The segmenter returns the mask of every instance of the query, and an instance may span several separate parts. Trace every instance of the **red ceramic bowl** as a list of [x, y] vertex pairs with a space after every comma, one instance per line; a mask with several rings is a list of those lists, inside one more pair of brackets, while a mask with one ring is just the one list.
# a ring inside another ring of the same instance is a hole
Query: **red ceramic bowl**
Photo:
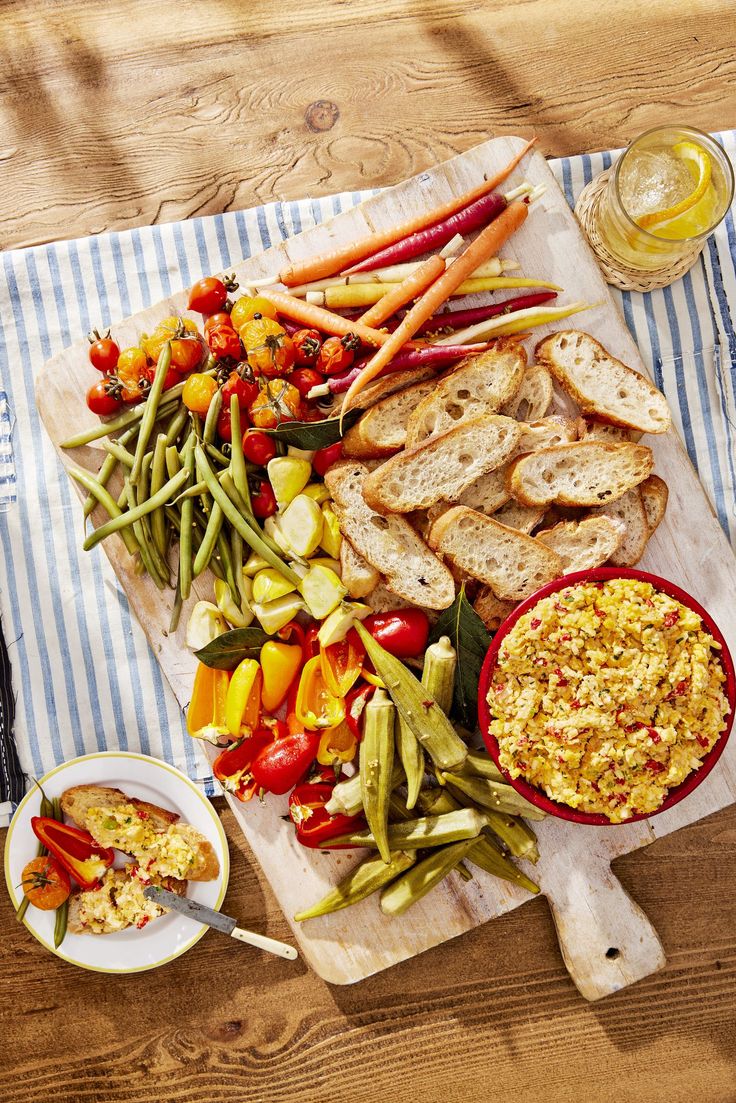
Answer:
[[593, 570], [571, 573], [546, 585], [519, 605], [498, 628], [484, 661], [479, 682], [479, 726], [487, 749], [509, 784], [532, 804], [549, 814], [572, 822], [598, 826], [616, 826], [605, 815], [582, 812], [555, 801], [520, 777], [512, 779], [500, 764], [498, 743], [489, 731], [491, 718], [486, 699], [500, 648], [506, 636], [522, 615], [547, 596], [578, 583], [616, 578], [629, 578], [648, 582], [658, 589], [697, 613], [701, 617], [705, 628], [721, 646], [722, 663], [726, 677], [725, 691], [729, 705], [725, 729], [712, 749], [703, 759], [700, 768], [693, 772], [678, 786], [670, 790], [662, 805], [655, 812], [631, 816], [624, 824], [649, 818], [673, 807], [696, 789], [713, 769], [724, 750], [732, 728], [736, 706], [736, 677], [733, 660], [721, 631], [707, 611], [685, 591], [666, 579], [640, 570], [601, 567]]

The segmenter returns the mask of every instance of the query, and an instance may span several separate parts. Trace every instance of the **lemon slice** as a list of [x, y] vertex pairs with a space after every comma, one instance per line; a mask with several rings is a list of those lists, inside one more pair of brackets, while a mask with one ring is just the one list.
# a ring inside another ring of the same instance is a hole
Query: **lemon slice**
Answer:
[[682, 141], [673, 146], [674, 156], [692, 163], [696, 180], [695, 188], [690, 194], [678, 203], [666, 209], [646, 214], [637, 219], [637, 224], [643, 229], [650, 230], [661, 229], [695, 207], [705, 196], [711, 181], [711, 160], [709, 154], [701, 147], [691, 141]]

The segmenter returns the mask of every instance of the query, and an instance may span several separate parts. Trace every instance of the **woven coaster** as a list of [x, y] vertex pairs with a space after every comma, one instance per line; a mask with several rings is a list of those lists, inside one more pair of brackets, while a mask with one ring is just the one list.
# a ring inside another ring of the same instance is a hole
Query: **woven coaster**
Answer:
[[623, 290], [650, 291], [670, 285], [685, 274], [696, 262], [704, 246], [704, 241], [693, 246], [685, 255], [662, 267], [644, 272], [626, 266], [611, 254], [599, 234], [596, 223], [596, 211], [606, 188], [611, 169], [607, 169], [590, 182], [579, 195], [574, 212], [597, 259], [600, 268], [607, 282]]

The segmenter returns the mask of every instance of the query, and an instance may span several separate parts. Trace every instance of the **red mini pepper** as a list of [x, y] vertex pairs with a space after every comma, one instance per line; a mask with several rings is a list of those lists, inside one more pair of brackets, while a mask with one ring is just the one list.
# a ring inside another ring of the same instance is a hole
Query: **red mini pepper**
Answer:
[[375, 691], [376, 686], [364, 683], [353, 689], [348, 693], [345, 700], [346, 706], [345, 720], [352, 733], [359, 742], [362, 737], [361, 721], [363, 710]]
[[264, 728], [258, 728], [251, 737], [247, 737], [223, 751], [215, 760], [213, 767], [214, 775], [226, 791], [233, 793], [240, 801], [245, 802], [251, 799], [259, 786], [253, 775], [251, 767], [255, 758], [266, 746], [274, 741], [274, 736], [271, 730]]
[[319, 748], [321, 732], [302, 729], [277, 739], [265, 746], [253, 761], [251, 767], [252, 775], [257, 785], [265, 791], [276, 794], [283, 794], [289, 791], [304, 775], [315, 759]]
[[[289, 797], [289, 814], [295, 826], [298, 841], [303, 845], [310, 848], [329, 848], [329, 840], [344, 835], [365, 829], [366, 824], [362, 815], [348, 816], [343, 814], [331, 815], [325, 811], [325, 806], [331, 797], [334, 785], [327, 782], [311, 783], [307, 782], [297, 786]], [[350, 848], [350, 844], [341, 844], [334, 849]]]
[[83, 889], [92, 889], [104, 875], [105, 871], [114, 863], [114, 851], [110, 848], [103, 848], [96, 843], [90, 833], [82, 829], [62, 823], [51, 817], [32, 817], [31, 822], [32, 829], [39, 840]]
[[322, 676], [329, 691], [336, 697], [345, 697], [359, 677], [365, 657], [365, 650], [355, 630], [351, 629], [344, 640], [324, 647], [320, 647], [320, 657]]

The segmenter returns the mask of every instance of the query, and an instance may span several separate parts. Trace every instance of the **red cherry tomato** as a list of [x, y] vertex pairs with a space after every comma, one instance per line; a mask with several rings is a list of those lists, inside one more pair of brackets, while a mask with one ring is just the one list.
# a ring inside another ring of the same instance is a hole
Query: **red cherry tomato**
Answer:
[[353, 334], [348, 334], [342, 337], [333, 336], [327, 339], [323, 344], [319, 352], [316, 363], [316, 368], [325, 375], [333, 375], [343, 371], [351, 366], [355, 358], [355, 353], [360, 349], [360, 340]]
[[188, 309], [205, 314], [212, 314], [221, 310], [227, 299], [228, 289], [222, 281], [213, 277], [206, 277], [196, 282], [189, 291]]
[[259, 393], [259, 385], [252, 379], [243, 378], [237, 371], [233, 371], [228, 378], [222, 388], [223, 409], [230, 410], [230, 400], [233, 395], [237, 396], [239, 408], [244, 411], [252, 404]]
[[264, 519], [276, 513], [277, 509], [277, 505], [274, 493], [270, 484], [265, 480], [261, 480], [259, 488], [256, 493], [251, 495], [251, 503], [254, 515], [260, 519]]
[[342, 457], [342, 441], [339, 441], [334, 444], [323, 448], [315, 452], [312, 461], [312, 466], [315, 472], [322, 478], [328, 469]]
[[222, 408], [217, 419], [217, 434], [222, 441], [231, 442], [232, 438], [231, 413], [229, 408]]
[[234, 328], [232, 322], [230, 314], [226, 312], [219, 312], [209, 316], [204, 323], [204, 331], [206, 336], [210, 329], [225, 325], [223, 326]]
[[107, 336], [103, 338], [98, 338], [92, 342], [88, 353], [90, 361], [97, 370], [105, 374], [113, 374], [116, 369], [120, 351], [118, 344]]
[[243, 435], [243, 450], [246, 460], [264, 467], [276, 454], [276, 446], [273, 440], [268, 434], [257, 431], [249, 431]]
[[302, 398], [306, 398], [310, 390], [324, 382], [324, 378], [319, 372], [312, 368], [307, 367], [304, 367], [293, 370], [289, 376], [289, 381], [299, 392]]
[[429, 632], [429, 622], [425, 613], [419, 609], [403, 609], [392, 612], [370, 614], [362, 623], [365, 628], [386, 651], [398, 658], [411, 658], [420, 656], [426, 648]]
[[99, 416], [108, 416], [118, 411], [121, 406], [121, 401], [112, 394], [108, 392], [105, 380], [100, 380], [87, 391], [86, 400], [88, 407], [91, 411]]
[[231, 326], [220, 325], [211, 328], [206, 334], [207, 343], [212, 354], [218, 358], [224, 358], [228, 357], [239, 361], [242, 356], [242, 347], [239, 335]]
[[292, 337], [294, 348], [296, 364], [303, 366], [310, 366], [315, 364], [322, 343], [320, 333], [316, 329], [307, 328], [297, 330]]

